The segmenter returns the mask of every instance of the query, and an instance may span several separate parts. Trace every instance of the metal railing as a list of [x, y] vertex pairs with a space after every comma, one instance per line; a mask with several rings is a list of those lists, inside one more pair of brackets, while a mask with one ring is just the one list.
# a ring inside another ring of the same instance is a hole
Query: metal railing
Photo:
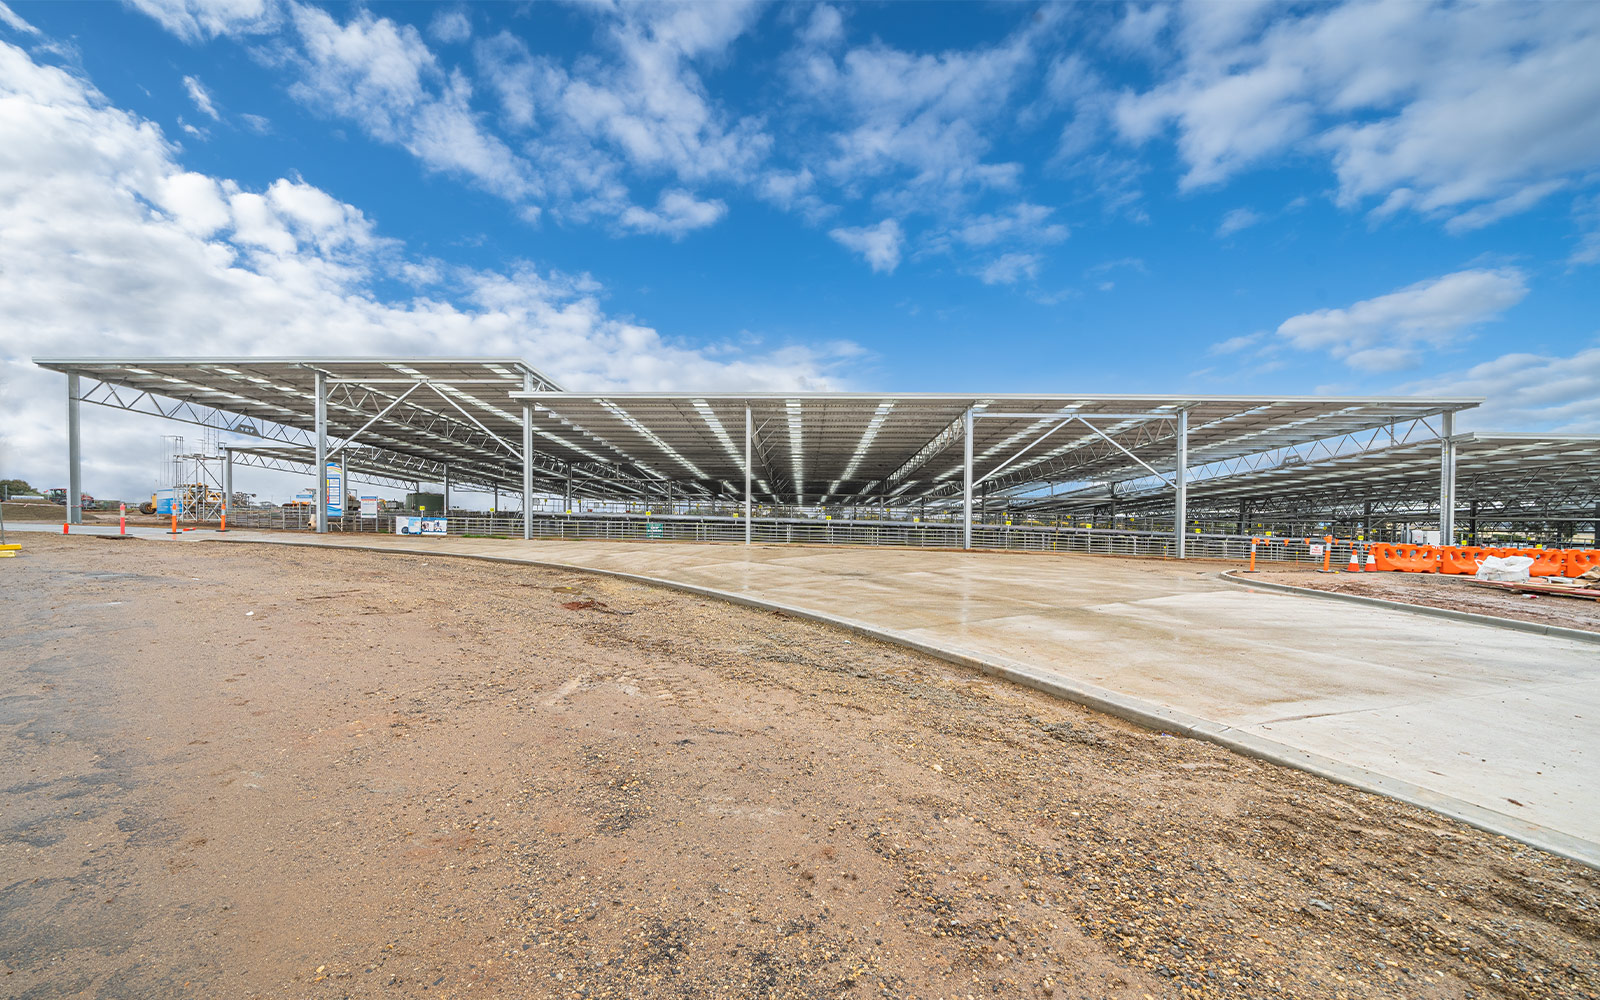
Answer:
[[[746, 523], [743, 518], [681, 515], [535, 513], [531, 516], [533, 538], [542, 540], [743, 543]], [[953, 523], [909, 521], [758, 517], [751, 522], [752, 541], [758, 544], [801, 544], [953, 549], [961, 547], [962, 526]], [[1032, 525], [974, 524], [973, 546], [982, 549], [1139, 557], [1173, 557], [1174, 541], [1172, 532]], [[1188, 557], [1246, 562], [1254, 542], [1258, 562], [1322, 565], [1324, 539], [1261, 537], [1197, 531], [1185, 539]], [[516, 539], [523, 537], [522, 518], [517, 513], [454, 513], [446, 519], [448, 535]], [[301, 507], [236, 512], [229, 517], [231, 527], [285, 530], [311, 530], [311, 510]], [[416, 516], [386, 512], [373, 517], [348, 516], [329, 519], [331, 532], [394, 534], [396, 517]], [[1363, 542], [1337, 538], [1325, 559], [1332, 569], [1344, 569], [1354, 546], [1365, 556]]]

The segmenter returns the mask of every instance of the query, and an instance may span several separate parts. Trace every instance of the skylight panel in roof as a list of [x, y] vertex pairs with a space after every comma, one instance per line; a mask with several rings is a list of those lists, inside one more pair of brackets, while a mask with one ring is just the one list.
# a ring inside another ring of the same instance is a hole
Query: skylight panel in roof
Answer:
[[[889, 414], [893, 411], [897, 401], [886, 400], [878, 405], [863, 434], [848, 465], [842, 474], [841, 479], [846, 481], [852, 479]], [[829, 492], [837, 491], [839, 481], [835, 481]]]
[[603, 399], [599, 404], [656, 446], [697, 478], [707, 478], [704, 472], [619, 406]]
[[785, 401], [785, 406], [791, 455], [792, 471], [797, 502], [803, 502], [804, 488], [804, 472], [802, 442], [803, 410], [801, 401], [791, 399]]
[[730, 436], [705, 399], [693, 399], [691, 403], [728, 455], [738, 467], [742, 468], [744, 463], [744, 456], [736, 447]]

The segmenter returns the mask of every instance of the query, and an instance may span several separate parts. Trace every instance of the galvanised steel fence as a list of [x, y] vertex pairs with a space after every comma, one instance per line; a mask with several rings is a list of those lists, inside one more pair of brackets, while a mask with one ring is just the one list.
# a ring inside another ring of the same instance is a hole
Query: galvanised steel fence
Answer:
[[[533, 538], [544, 540], [591, 540], [740, 543], [745, 540], [745, 520], [737, 517], [625, 514], [535, 514], [531, 517]], [[859, 519], [757, 518], [751, 521], [752, 541], [759, 544], [845, 545], [947, 549], [961, 548], [962, 527], [955, 523]], [[1039, 525], [974, 524], [973, 546], [982, 549], [1172, 558], [1175, 544], [1171, 531], [1139, 531]], [[1324, 538], [1290, 538], [1197, 532], [1185, 539], [1188, 557], [1247, 562], [1254, 547], [1258, 562], [1317, 564], [1343, 570], [1354, 547], [1364, 560], [1364, 543], [1336, 538], [1330, 548]], [[457, 514], [446, 518], [448, 535], [516, 539], [523, 535], [522, 518], [515, 514]], [[236, 512], [229, 517], [231, 527], [311, 531], [311, 510], [301, 507]], [[396, 517], [416, 516], [383, 512], [375, 517], [348, 516], [330, 519], [330, 531], [394, 534]]]

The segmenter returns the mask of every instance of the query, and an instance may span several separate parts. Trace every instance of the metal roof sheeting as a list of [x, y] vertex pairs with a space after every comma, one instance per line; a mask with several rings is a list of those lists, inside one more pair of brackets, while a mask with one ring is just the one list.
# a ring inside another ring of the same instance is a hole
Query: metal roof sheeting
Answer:
[[[357, 444], [389, 456], [381, 464], [394, 473], [447, 466], [463, 480], [521, 488], [521, 412], [525, 402], [533, 408], [535, 478], [542, 486], [573, 471], [587, 494], [637, 497], [674, 483], [679, 495], [743, 493], [745, 407], [755, 422], [754, 478], [758, 495], [782, 503], [834, 501], [851, 498], [948, 500], [961, 487], [962, 414], [975, 409], [975, 478], [1010, 492], [1041, 482], [1115, 481], [1146, 474], [1123, 449], [1166, 474], [1174, 467], [1176, 412], [1187, 412], [1191, 467], [1473, 407], [1477, 398], [1058, 394], [569, 392], [521, 360], [497, 358], [35, 358], [41, 367], [93, 380], [101, 386], [85, 400], [133, 409], [140, 399], [164, 398], [189, 406], [181, 414], [157, 405], [151, 411], [303, 448], [310, 443], [316, 374], [327, 376], [329, 439], [340, 442], [363, 428]], [[292, 429], [293, 434], [267, 433], [267, 427]]]

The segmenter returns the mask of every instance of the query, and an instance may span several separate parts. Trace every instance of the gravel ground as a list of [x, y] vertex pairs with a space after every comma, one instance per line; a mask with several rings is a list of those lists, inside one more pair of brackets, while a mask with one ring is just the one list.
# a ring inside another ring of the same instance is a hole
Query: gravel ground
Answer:
[[1600, 602], [1555, 595], [1524, 595], [1475, 586], [1455, 577], [1404, 573], [1322, 574], [1311, 568], [1284, 568], [1272, 567], [1241, 578], [1283, 583], [1328, 591], [1374, 597], [1388, 600], [1600, 632]]
[[617, 581], [524, 567], [372, 553], [29, 536], [23, 556], [0, 565], [0, 886], [0, 994], [16, 997], [1133, 997], [1600, 997], [1600, 873], [1423, 812], [1193, 741], [1142, 730], [955, 667], [819, 625]]

